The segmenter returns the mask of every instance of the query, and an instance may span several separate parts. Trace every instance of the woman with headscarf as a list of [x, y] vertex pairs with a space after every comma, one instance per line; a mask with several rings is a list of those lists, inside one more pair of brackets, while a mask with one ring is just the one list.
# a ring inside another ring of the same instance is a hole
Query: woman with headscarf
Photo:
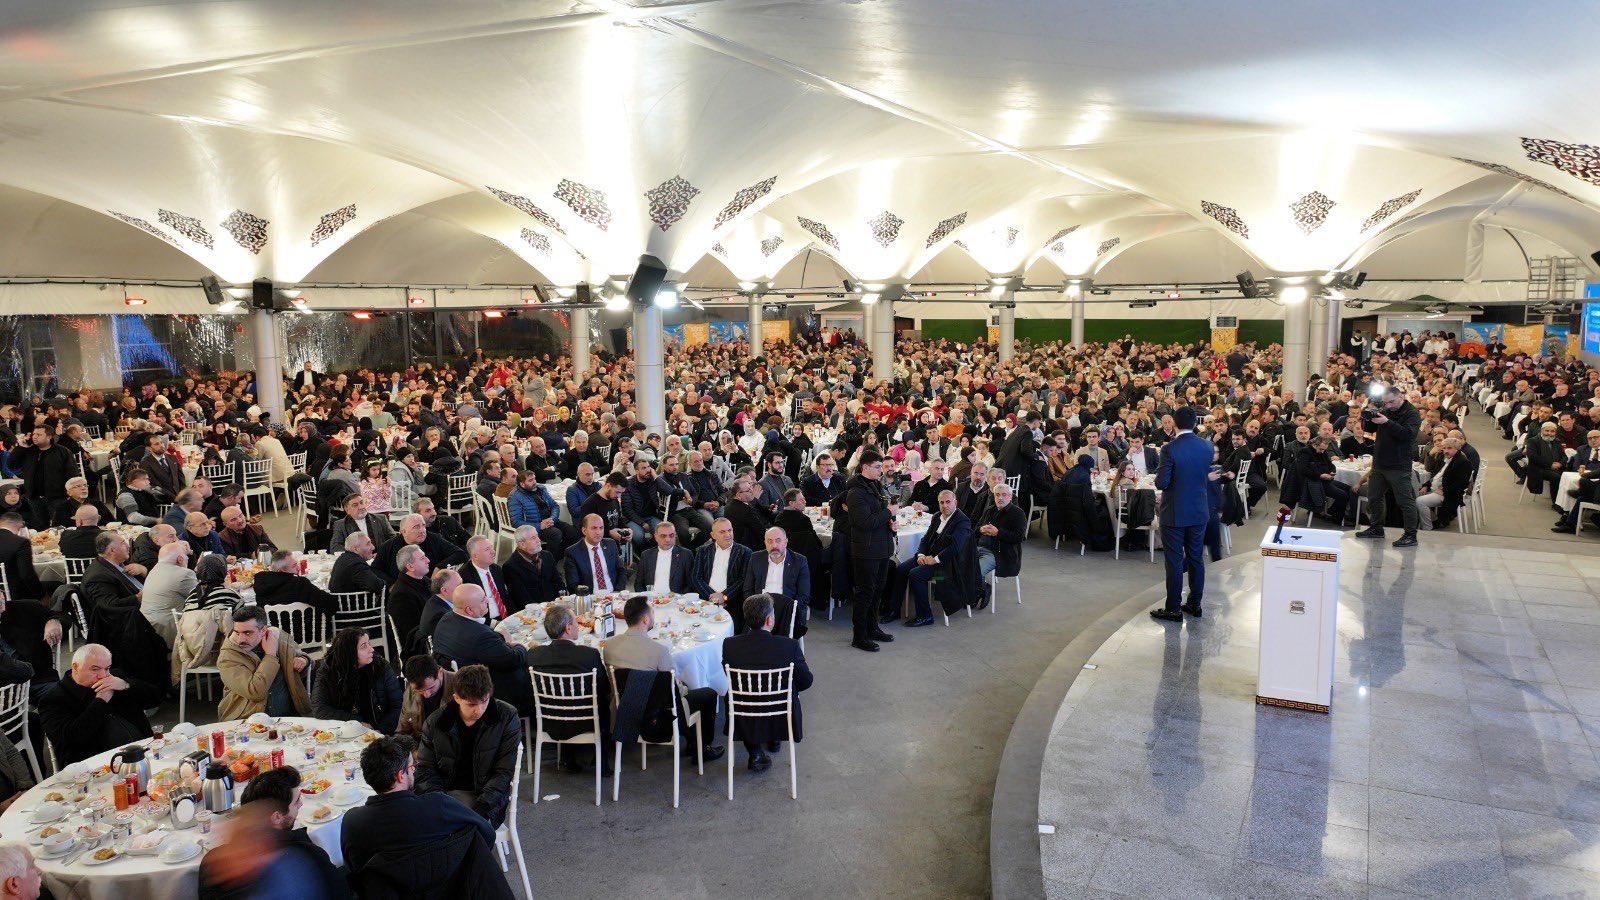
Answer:
[[185, 602], [179, 620], [171, 657], [172, 681], [176, 683], [182, 668], [214, 665], [220, 641], [231, 631], [233, 610], [242, 602], [238, 593], [227, 583], [228, 571], [225, 557], [217, 554], [206, 554], [197, 561], [195, 568], [196, 583]]

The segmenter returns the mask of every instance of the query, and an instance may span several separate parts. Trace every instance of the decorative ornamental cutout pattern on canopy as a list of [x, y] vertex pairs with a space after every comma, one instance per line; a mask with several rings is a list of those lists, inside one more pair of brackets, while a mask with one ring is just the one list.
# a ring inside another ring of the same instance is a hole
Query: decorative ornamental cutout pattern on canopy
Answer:
[[721, 256], [727, 256], [727, 251], [722, 243], [719, 242], [712, 245], [711, 251]]
[[169, 235], [146, 220], [123, 213], [110, 210], [111, 215], [128, 224], [162, 240], [170, 245], [177, 246], [176, 240]]
[[1521, 143], [1529, 160], [1549, 165], [1588, 183], [1600, 185], [1600, 147], [1584, 144], [1573, 144], [1547, 139], [1538, 139], [1523, 137]]
[[826, 245], [836, 251], [840, 249], [838, 241], [831, 231], [821, 223], [803, 216], [797, 216], [797, 222], [804, 229]]
[[1059, 253], [1063, 252], [1064, 248], [1063, 239], [1077, 230], [1081, 225], [1073, 225], [1059, 230], [1050, 238], [1044, 242], [1047, 247], [1054, 252]]
[[201, 245], [210, 250], [214, 250], [214, 238], [204, 227], [199, 219], [183, 215], [164, 209], [158, 209], [158, 220], [164, 225], [193, 242]]
[[1401, 209], [1413, 202], [1420, 196], [1421, 188], [1384, 202], [1377, 210], [1364, 221], [1361, 230], [1364, 233], [1393, 215]]
[[527, 198], [498, 189], [486, 186], [488, 190], [503, 202], [517, 209], [556, 233], [564, 235], [565, 233], [559, 222]]
[[1121, 238], [1113, 237], [1102, 242], [1097, 248], [1096, 256], [1102, 256], [1119, 244]]
[[897, 239], [905, 220], [886, 210], [869, 220], [868, 224], [874, 239], [879, 245], [886, 248], [892, 245]]
[[548, 236], [529, 228], [523, 228], [520, 233], [521, 237], [532, 249], [542, 257], [549, 258], [552, 250], [551, 243]]
[[1466, 158], [1454, 157], [1456, 161], [1473, 166], [1548, 190], [1561, 196], [1576, 200], [1577, 198], [1568, 192], [1549, 183], [1524, 174], [1500, 164], [1481, 161]]
[[690, 203], [701, 191], [681, 176], [676, 176], [644, 193], [649, 203], [649, 217], [660, 228], [665, 231], [682, 219]]
[[267, 222], [269, 221], [237, 208], [222, 221], [221, 227], [226, 230], [236, 243], [253, 254], [259, 254], [268, 241]]
[[940, 221], [929, 235], [925, 243], [925, 249], [930, 248], [945, 238], [957, 228], [964, 224], [968, 214], [964, 211]]
[[740, 189], [730, 201], [719, 213], [714, 227], [719, 228], [726, 224], [770, 192], [775, 184], [778, 176], [773, 176], [750, 186]]
[[356, 204], [351, 204], [323, 215], [311, 234], [311, 245], [316, 246], [330, 237], [356, 217]]
[[1249, 238], [1248, 224], [1244, 222], [1235, 209], [1211, 202], [1202, 200], [1200, 206], [1203, 213], [1215, 220], [1228, 230], [1245, 239]]
[[1019, 229], [1012, 227], [1007, 227], [1006, 231], [1007, 235], [1006, 245], [1009, 247], [1014, 245], [1020, 233]]
[[763, 257], [769, 257], [773, 255], [785, 241], [781, 236], [773, 236], [760, 242], [760, 249]]
[[580, 218], [602, 231], [607, 231], [612, 220], [612, 215], [603, 192], [567, 179], [562, 179], [558, 184], [553, 196], [562, 201]]
[[1324, 224], [1335, 203], [1323, 193], [1313, 190], [1289, 205], [1295, 224], [1307, 235], [1313, 233]]

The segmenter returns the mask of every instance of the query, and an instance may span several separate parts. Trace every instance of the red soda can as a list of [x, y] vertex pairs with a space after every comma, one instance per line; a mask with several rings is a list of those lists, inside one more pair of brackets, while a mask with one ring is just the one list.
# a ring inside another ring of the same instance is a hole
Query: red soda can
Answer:
[[270, 757], [270, 764], [273, 769], [281, 768], [284, 764], [284, 751], [280, 748], [271, 750]]
[[225, 754], [224, 733], [222, 730], [216, 730], [212, 732], [212, 748], [211, 753], [214, 758], [219, 759]]
[[141, 792], [138, 775], [136, 773], [127, 775], [125, 781], [127, 788], [127, 792], [130, 805], [137, 803]]

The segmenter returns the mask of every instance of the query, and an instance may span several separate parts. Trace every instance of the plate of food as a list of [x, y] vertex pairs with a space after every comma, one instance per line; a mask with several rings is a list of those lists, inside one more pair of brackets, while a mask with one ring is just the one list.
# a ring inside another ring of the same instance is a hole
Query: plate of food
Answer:
[[357, 785], [346, 783], [333, 788], [329, 793], [330, 802], [340, 805], [350, 805], [364, 801], [366, 795]]
[[45, 827], [31, 837], [31, 842], [35, 844], [42, 844], [60, 834], [64, 833], [66, 829], [63, 827], [54, 825], [50, 825]]
[[668, 605], [673, 602], [673, 598], [669, 595], [663, 595], [650, 598], [650, 604], [658, 607]]
[[85, 865], [102, 865], [121, 858], [122, 854], [113, 846], [103, 846], [89, 853], [83, 860]]
[[333, 809], [328, 806], [324, 805], [317, 807], [309, 812], [307, 817], [309, 821], [318, 823], [328, 821], [333, 815]]
[[67, 799], [66, 795], [59, 791], [54, 790], [46, 792], [43, 798], [45, 801], [58, 802], [65, 802]]
[[332, 786], [332, 782], [328, 779], [324, 778], [319, 778], [303, 786], [300, 791], [304, 794], [314, 796], [322, 793], [327, 790]]
[[337, 736], [332, 732], [319, 728], [313, 734], [314, 739], [318, 742], [329, 742], [337, 739]]
[[162, 861], [170, 863], [180, 863], [191, 859], [199, 853], [201, 848], [197, 842], [189, 840], [175, 840], [168, 843], [158, 856]]
[[69, 811], [65, 802], [46, 800], [33, 809], [29, 818], [35, 823], [43, 823], [56, 821], [65, 815]]

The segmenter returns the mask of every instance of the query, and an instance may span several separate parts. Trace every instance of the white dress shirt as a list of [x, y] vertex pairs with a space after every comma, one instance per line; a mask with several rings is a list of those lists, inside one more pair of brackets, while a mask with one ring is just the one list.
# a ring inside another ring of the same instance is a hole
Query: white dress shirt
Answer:
[[599, 561], [599, 567], [595, 573], [594, 588], [596, 592], [607, 591], [616, 589], [616, 584], [614, 576], [607, 568], [607, 560], [601, 544], [591, 545], [584, 541], [583, 552], [593, 568], [597, 554]]
[[672, 554], [672, 550], [663, 550], [658, 547], [652, 589], [656, 591], [670, 591], [670, 585]]
[[951, 516], [945, 516], [941, 515], [933, 531], [936, 534], [942, 534], [943, 529], [950, 520]]
[[1141, 477], [1149, 474], [1146, 456], [1142, 449], [1137, 453], [1129, 453], [1127, 458], [1132, 462], [1137, 473]]
[[783, 594], [783, 571], [787, 556], [787, 553], [775, 563], [768, 553], [766, 578], [763, 587], [763, 592], [773, 594]]
[[731, 545], [726, 549], [718, 547], [714, 551], [712, 570], [708, 582], [713, 592], [718, 593], [726, 593], [728, 570], [731, 560]]

